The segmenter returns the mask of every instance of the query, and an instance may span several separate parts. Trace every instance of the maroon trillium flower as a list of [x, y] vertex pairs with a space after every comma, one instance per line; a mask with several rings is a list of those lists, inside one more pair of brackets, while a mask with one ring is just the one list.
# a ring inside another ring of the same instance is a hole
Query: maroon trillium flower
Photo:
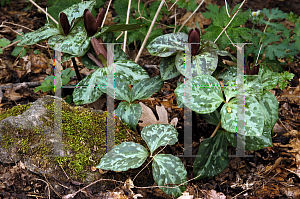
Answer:
[[[188, 42], [191, 43], [200, 43], [200, 30], [197, 28], [194, 29], [196, 30], [192, 29], [190, 30], [188, 34]], [[193, 56], [197, 55], [200, 45], [201, 44], [191, 44], [192, 54]]]
[[259, 69], [260, 65], [258, 64], [259, 65], [254, 65], [250, 71], [250, 62], [248, 61], [246, 66], [245, 69], [246, 75], [258, 75], [259, 71]]
[[94, 55], [88, 52], [87, 54], [90, 59], [94, 61], [96, 65], [102, 68], [105, 66], [107, 66], [107, 50], [105, 44], [100, 44], [104, 42], [103, 41], [99, 36], [99, 39], [96, 39], [94, 36], [91, 40], [91, 43], [95, 52], [97, 56], [98, 57], [92, 56]]
[[[71, 26], [65, 13], [63, 12], [61, 12], [60, 15], [60, 19], [59, 19], [61, 27], [62, 27], [64, 35], [67, 36], [69, 33], [71, 29]], [[74, 19], [73, 20], [71, 24], [73, 23]]]
[[102, 24], [104, 18], [105, 12], [103, 8], [101, 8], [99, 15], [98, 13], [96, 20], [94, 17], [91, 12], [87, 9], [84, 10], [84, 25], [87, 32], [89, 36], [93, 36], [97, 31], [97, 30]]

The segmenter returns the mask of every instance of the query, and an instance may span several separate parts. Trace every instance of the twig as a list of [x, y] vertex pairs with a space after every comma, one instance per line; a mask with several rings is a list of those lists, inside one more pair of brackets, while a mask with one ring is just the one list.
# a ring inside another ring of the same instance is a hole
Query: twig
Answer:
[[229, 22], [219, 35], [214, 42], [215, 44], [216, 42], [222, 34], [228, 27], [231, 23], [241, 8], [246, 1], [247, 0], [244, 0], [238, 9], [234, 14], [230, 21]]
[[20, 42], [22, 40], [17, 40], [19, 41], [16, 41], [2, 48], [3, 49], [8, 48]]
[[14, 30], [10, 27], [2, 24], [5, 22], [1, 22], [3, 23], [0, 25], [0, 27], [7, 27], [8, 28], [17, 34], [21, 36], [24, 36], [22, 34]]
[[176, 7], [174, 8], [175, 16], [175, 21], [174, 26], [175, 24], [174, 32], [173, 33], [177, 32], [176, 31], [177, 20], [176, 22], [177, 19], [176, 14]]
[[[128, 5], [127, 16], [126, 20], [126, 24], [130, 23], [129, 22], [130, 11], [131, 5], [131, 0], [129, 0]], [[127, 37], [127, 33], [128, 33], [126, 29], [124, 37], [123, 49], [124, 53], [126, 53], [126, 49]]]
[[11, 22], [7, 22], [3, 21], [3, 23], [11, 24], [17, 26], [24, 28], [31, 31], [31, 32], [35, 31], [31, 29], [22, 25], [16, 24]]
[[283, 126], [285, 128], [288, 133], [289, 131], [280, 119], [278, 119]]
[[221, 120], [220, 120], [216, 128], [213, 133], [210, 137], [210, 138], [214, 137], [219, 128], [221, 124]]
[[50, 15], [42, 8], [38, 5], [32, 0], [29, 0], [30, 2], [43, 12], [51, 19], [57, 24], [59, 23]]
[[23, 84], [27, 85], [29, 87], [33, 87], [40, 86], [42, 81], [40, 82], [25, 82], [13, 84], [3, 85], [0, 86], [0, 90], [4, 90], [14, 88]]
[[108, 5], [108, 9], [107, 7], [106, 12], [103, 20], [101, 25], [101, 29], [103, 27], [108, 13], [110, 6], [112, 2], [112, 0], [110, 0]]
[[[172, 6], [176, 6], [174, 5], [180, 0], [176, 0], [174, 3], [168, 10], [169, 11], [174, 7]], [[175, 10], [176, 10], [176, 9], [175, 8]]]
[[194, 11], [188, 18], [187, 20], [186, 18], [186, 20], [182, 25], [178, 31], [179, 33], [180, 31], [184, 26], [190, 19], [198, 10], [201, 6], [203, 4], [204, 0], [202, 0], [202, 1]]
[[298, 59], [299, 61], [300, 59], [300, 57], [298, 55], [294, 55], [294, 57]]
[[165, 1], [166, 0], [162, 0], [154, 17], [151, 24], [146, 36], [139, 51], [137, 56], [135, 60], [136, 64], [138, 62], [139, 58], [140, 57], [143, 50], [149, 37], [154, 25], [159, 13], [160, 13], [162, 7]]
[[121, 34], [116, 38], [116, 42], [124, 33], [124, 31], [121, 31]]
[[258, 54], [255, 64], [256, 66], [258, 61], [258, 60], [262, 46], [262, 44], [261, 44]]

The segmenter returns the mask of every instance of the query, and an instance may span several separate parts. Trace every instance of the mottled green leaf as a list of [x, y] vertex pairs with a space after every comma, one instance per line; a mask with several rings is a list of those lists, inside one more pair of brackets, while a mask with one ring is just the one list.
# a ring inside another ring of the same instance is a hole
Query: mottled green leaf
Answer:
[[[185, 102], [185, 95], [187, 95], [190, 93], [185, 93], [185, 85], [191, 83], [187, 82], [184, 84], [182, 84], [176, 88], [175, 92], [179, 101], [183, 102], [187, 107], [200, 114], [205, 114], [210, 113], [216, 110], [224, 100], [223, 98], [223, 94], [221, 90], [220, 83], [214, 77], [207, 75], [199, 75], [201, 76], [194, 77], [191, 81], [192, 90], [191, 93], [191, 98], [187, 98], [189, 103]], [[189, 104], [190, 102], [191, 106], [189, 107], [188, 103]]]
[[[49, 44], [49, 48], [50, 47], [53, 49], [55, 49], [55, 44], [57, 43], [61, 45], [61, 51], [69, 54], [79, 56], [77, 57], [84, 55], [81, 53], [85, 50], [88, 50], [88, 46], [86, 46], [87, 34], [85, 29], [80, 26], [78, 26], [72, 30], [67, 36], [61, 35], [61, 34], [53, 36], [48, 40]], [[90, 41], [89, 39], [88, 44], [89, 45]]]
[[176, 198], [182, 195], [182, 194], [186, 189], [186, 185], [188, 184], [183, 182], [187, 182], [187, 173], [184, 166], [182, 162], [179, 158], [174, 156], [170, 154], [157, 154], [153, 159], [152, 169], [154, 181], [156, 182], [158, 186], [161, 186], [174, 187], [178, 185], [183, 183], [183, 185], [172, 189], [171, 188], [167, 188], [161, 187], [160, 189], [166, 193], [168, 195]]
[[128, 169], [132, 169], [140, 167], [145, 161], [147, 158], [149, 154], [146, 148], [136, 143], [132, 142], [124, 142], [119, 145], [115, 146], [112, 150], [105, 154], [104, 156], [101, 160], [97, 168], [106, 170], [121, 171], [127, 171]]
[[[214, 72], [217, 67], [218, 61], [218, 57], [215, 51], [219, 50], [218, 49], [217, 45], [210, 41], [202, 39], [200, 43], [200, 50], [201, 48], [203, 49], [199, 51], [197, 55], [193, 56], [192, 55], [191, 66], [191, 71], [192, 77], [193, 77], [200, 75], [210, 75]], [[183, 75], [187, 78], [187, 67], [185, 64], [185, 53], [183, 52], [179, 52], [176, 56], [175, 63], [177, 70]]]
[[179, 75], [180, 75], [180, 73], [177, 69], [175, 65], [175, 60], [176, 56], [171, 56], [169, 57], [162, 57], [160, 63], [160, 71], [161, 77], [163, 80], [167, 80], [175, 77]]
[[263, 89], [270, 90], [276, 87], [276, 86], [278, 82], [279, 78], [276, 72], [273, 72], [270, 70], [265, 66], [260, 66], [259, 71], [259, 75], [261, 75], [261, 79], [263, 87]]
[[60, 34], [59, 30], [58, 29], [55, 25], [51, 24], [46, 24], [46, 25], [33, 32], [26, 33], [23, 37], [21, 41], [17, 44], [17, 46], [32, 45], [44, 40], [48, 39], [50, 37]]
[[114, 63], [115, 71], [115, 75], [118, 75], [123, 82], [126, 82], [131, 85], [135, 85], [140, 80], [144, 79], [149, 78], [148, 74], [147, 73], [141, 66], [137, 64], [133, 61], [129, 60], [121, 60]]
[[279, 105], [277, 100], [275, 96], [269, 91], [265, 90], [261, 100], [259, 102], [262, 108], [264, 114], [265, 120], [265, 126], [266, 126], [271, 129], [273, 129], [274, 126], [278, 119], [278, 113]]
[[235, 78], [236, 78], [237, 74], [237, 67], [235, 64], [234, 66], [230, 66], [218, 76], [218, 79], [222, 79], [224, 83], [225, 87], [227, 85], [229, 85], [228, 82], [230, 79]]
[[139, 83], [135, 84], [132, 89], [132, 101], [134, 101], [138, 99], [140, 100], [149, 98], [150, 97], [155, 93], [159, 91], [160, 91], [164, 84], [164, 83], [160, 76], [156, 76], [154, 77], [140, 80]]
[[107, 84], [106, 76], [107, 72], [107, 68], [100, 68], [79, 82], [74, 90], [73, 95], [73, 100], [76, 105], [85, 104], [91, 103], [96, 101], [103, 93], [100, 88], [106, 88]]
[[80, 3], [72, 5], [72, 6], [62, 11], [63, 12], [67, 15], [69, 23], [71, 23], [74, 18], [75, 18], [75, 21], [78, 18], [82, 18], [84, 13], [84, 10], [87, 9], [91, 11], [92, 11], [93, 7], [96, 5], [96, 1], [94, 0], [90, 0], [92, 1], [84, 1]]
[[[261, 136], [247, 136], [243, 137], [245, 138], [244, 140], [240, 140], [240, 137], [238, 137], [238, 141], [241, 142], [245, 142], [245, 150], [251, 151], [256, 150], [262, 149], [268, 147], [272, 147], [273, 145], [272, 143], [271, 130], [270, 128], [264, 127], [263, 132]], [[237, 137], [235, 133], [226, 132], [227, 139], [233, 147], [236, 147], [237, 145]]]
[[125, 122], [129, 127], [135, 131], [136, 129], [137, 124], [142, 113], [142, 108], [140, 104], [133, 104], [135, 103], [130, 104], [126, 102], [122, 102], [117, 106], [119, 107], [115, 110], [115, 114], [116, 116], [121, 118], [123, 122]]
[[[121, 78], [117, 75], [116, 77], [115, 75], [115, 80], [114, 85], [110, 85], [108, 88], [104, 87], [101, 88], [102, 92], [106, 93], [114, 99], [120, 100], [124, 100], [130, 103], [131, 102], [132, 102], [131, 98], [132, 94], [132, 91], [131, 91], [127, 82], [123, 82]], [[107, 91], [107, 90], [110, 91], [107, 93]], [[115, 93], [112, 93], [113, 92]]]
[[[246, 110], [245, 111], [244, 118], [245, 116], [244, 122], [245, 120], [245, 136], [259, 136], [262, 134], [264, 125], [264, 114], [261, 106], [257, 100], [253, 97], [249, 96], [246, 96], [244, 110], [239, 110], [242, 111]], [[238, 99], [234, 98], [233, 99], [229, 101], [230, 102], [224, 104], [221, 110], [221, 125], [226, 131], [233, 132], [233, 133], [237, 132], [237, 100]]]
[[197, 153], [197, 155], [200, 157], [196, 157], [193, 167], [194, 177], [197, 177], [199, 174], [200, 176], [196, 179], [200, 179], [208, 177], [212, 177], [221, 173], [227, 166], [229, 161], [227, 149], [228, 142], [227, 141], [225, 131], [221, 131], [219, 130], [214, 137], [210, 138], [206, 138], [202, 143], [201, 141], [199, 149]]
[[184, 33], [180, 32], [176, 33], [173, 33], [162, 35], [154, 39], [147, 47], [148, 50], [151, 55], [156, 56], [164, 57], [168, 57], [175, 54], [178, 51], [184, 51], [185, 49], [185, 43], [189, 42], [188, 41], [188, 35]]
[[141, 133], [142, 138], [145, 140], [150, 150], [151, 154], [160, 146], [171, 145], [175, 144], [178, 141], [177, 136], [178, 138], [178, 133], [174, 127], [173, 125], [167, 124], [152, 124], [154, 125], [149, 125], [143, 128], [143, 129]]

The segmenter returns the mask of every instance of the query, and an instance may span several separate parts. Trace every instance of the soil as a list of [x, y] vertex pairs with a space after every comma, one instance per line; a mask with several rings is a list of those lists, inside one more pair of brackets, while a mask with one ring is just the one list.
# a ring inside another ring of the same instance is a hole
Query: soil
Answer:
[[[299, 184], [300, 180], [300, 175], [295, 168], [299, 167], [299, 149], [296, 141], [300, 130], [300, 119], [299, 80], [300, 76], [299, 59], [295, 58], [292, 62], [288, 62], [283, 69], [295, 75], [288, 88], [281, 90], [276, 88], [272, 90], [279, 103], [279, 119], [274, 129], [273, 140], [273, 147], [268, 147], [260, 150], [245, 152], [245, 157], [233, 157], [236, 152], [234, 147], [228, 147], [229, 154], [233, 155], [229, 160], [229, 166], [220, 174], [211, 178], [190, 181], [187, 186], [189, 194], [197, 198], [222, 198], [222, 193], [227, 198], [300, 198]], [[7, 86], [0, 93], [0, 113], [14, 106], [32, 102], [44, 95], [54, 93], [33, 92], [36, 86], [40, 84], [46, 76], [53, 74], [54, 65], [53, 60], [53, 52], [41, 46], [47, 46], [45, 42], [41, 42], [39, 46], [35, 45], [31, 47], [32, 52], [27, 52], [26, 59], [30, 59], [32, 64], [30, 72], [26, 67], [26, 60], [11, 55], [15, 45], [5, 49], [3, 54], [0, 54], [0, 87]], [[4, 165], [0, 163], [0, 198], [62, 198], [56, 191], [56, 187], [52, 187], [44, 176], [39, 176], [24, 169], [20, 162], [13, 165]], [[33, 6], [28, 10], [24, 10], [30, 4], [22, 0], [17, 0], [0, 7], [0, 36], [12, 41], [17, 37], [16, 31], [30, 32], [29, 29], [36, 30], [44, 25], [46, 20], [46, 16]], [[285, 13], [293, 12], [300, 16], [300, 1], [282, 1], [270, 0], [262, 1], [255, 0], [246, 2], [242, 10], [250, 9], [254, 11], [265, 8], [269, 9], [277, 7]], [[155, 105], [163, 105], [167, 106], [165, 100], [169, 101], [174, 99], [173, 93], [178, 80], [184, 76], [179, 76], [165, 82], [163, 88], [152, 96], [153, 100], [140, 100], [150, 107], [157, 116]], [[209, 124], [198, 115], [193, 114], [193, 151], [197, 152], [200, 142], [209, 137], [213, 133], [215, 126]], [[165, 149], [173, 155], [183, 155], [183, 108], [172, 107], [168, 109], [169, 120], [178, 117], [177, 130], [179, 134], [179, 144]], [[120, 191], [123, 198], [129, 198], [130, 191], [117, 182], [113, 186], [109, 186], [104, 190], [93, 192], [88, 188], [77, 194], [74, 198], [106, 198], [108, 193]], [[159, 69], [150, 65], [158, 66], [161, 58], [151, 56], [144, 50], [138, 62], [148, 73], [152, 77], [159, 74]], [[146, 198], [171, 198], [157, 188], [132, 188], [133, 192], [142, 195]], [[61, 182], [64, 195], [73, 193], [83, 187], [81, 183], [74, 181]], [[181, 158], [188, 172], [188, 179], [194, 178], [192, 174], [194, 158]], [[9, 85], [32, 81], [32, 84], [8, 95]], [[127, 56], [134, 60], [141, 44], [130, 44], [127, 50]], [[220, 6], [225, 5], [223, 0], [208, 0], [197, 12], [205, 12], [208, 2]], [[83, 106], [105, 110], [104, 100], [99, 99], [96, 103]], [[83, 78], [90, 73], [77, 59], [80, 72]], [[186, 9], [178, 9], [178, 21], [186, 14]], [[242, 1], [240, 0], [227, 0], [231, 8]], [[46, 7], [47, 0], [40, 0], [36, 2], [42, 7]], [[71, 67], [72, 63], [70, 60], [63, 64], [64, 68]], [[72, 78], [69, 84], [74, 86], [77, 82], [77, 78]], [[33, 50], [39, 50], [41, 55], [34, 55]], [[116, 15], [114, 9], [111, 13], [111, 17]], [[251, 28], [252, 24], [247, 22], [246, 26]], [[155, 182], [147, 186], [156, 186]], [[203, 28], [207, 28], [210, 24], [206, 24]], [[168, 19], [161, 22], [166, 24]], [[115, 101], [117, 105], [121, 101]], [[105, 3], [106, 7], [109, 1]]]

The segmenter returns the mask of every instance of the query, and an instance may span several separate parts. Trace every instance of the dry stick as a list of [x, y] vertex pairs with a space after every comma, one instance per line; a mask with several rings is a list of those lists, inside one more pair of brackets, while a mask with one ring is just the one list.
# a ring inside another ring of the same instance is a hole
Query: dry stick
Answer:
[[243, 1], [243, 2], [238, 9], [234, 14], [230, 21], [229, 22], [219, 35], [214, 42], [215, 44], [216, 42], [223, 33], [228, 27], [231, 23], [241, 8], [245, 2], [246, 0]]
[[10, 27], [2, 24], [5, 22], [1, 22], [3, 23], [0, 25], [0, 29], [2, 27], [6, 27], [10, 29], [12, 31], [21, 36], [24, 36], [22, 34], [14, 30]]
[[178, 31], [179, 33], [180, 31], [184, 26], [190, 19], [198, 10], [201, 6], [203, 4], [204, 0], [202, 0], [202, 1], [194, 11], [188, 18], [187, 20], [186, 18], [186, 20], [182, 25]]
[[10, 24], [24, 28], [31, 31], [31, 32], [35, 31], [31, 29], [22, 25], [17, 24], [10, 22], [2, 22], [5, 23]]
[[2, 85], [0, 86], [0, 90], [4, 90], [13, 88], [17, 87], [21, 85], [25, 85], [24, 84], [29, 87], [33, 87], [40, 86], [42, 81], [40, 82], [26, 82], [11, 84], [6, 85]]
[[[131, 5], [131, 0], [129, 0], [128, 5], [127, 16], [126, 20], [126, 24], [130, 23], [129, 22], [129, 18]], [[127, 35], [127, 29], [125, 32], [124, 38], [123, 49], [124, 53], [126, 53], [126, 49]]]
[[38, 5], [32, 0], [29, 0], [30, 2], [43, 12], [51, 19], [57, 24], [59, 23], [50, 15], [42, 8]]
[[175, 24], [174, 32], [175, 34], [176, 30], [176, 24], [177, 26], [176, 19], [177, 21], [176, 12], [176, 7], [174, 8], [175, 14], [174, 18], [175, 16], [175, 22], [174, 26]]
[[112, 2], [112, 0], [110, 0], [109, 3], [108, 7], [105, 14], [102, 24], [101, 25], [101, 29], [103, 27], [108, 13], [110, 6]]
[[165, 1], [166, 0], [162, 0], [154, 17], [149, 29], [145, 38], [139, 51], [137, 56], [135, 60], [136, 64], [138, 62], [139, 58], [140, 57], [143, 50], [149, 37], [154, 25], [159, 13], [160, 13], [160, 11]]
[[8, 48], [20, 42], [22, 40], [17, 40], [19, 41], [16, 41], [2, 48], [3, 49]]
[[170, 11], [173, 7], [179, 0], [176, 0], [174, 4], [167, 10]]
[[216, 128], [213, 133], [210, 137], [210, 138], [214, 137], [221, 124], [221, 120], [220, 120]]

